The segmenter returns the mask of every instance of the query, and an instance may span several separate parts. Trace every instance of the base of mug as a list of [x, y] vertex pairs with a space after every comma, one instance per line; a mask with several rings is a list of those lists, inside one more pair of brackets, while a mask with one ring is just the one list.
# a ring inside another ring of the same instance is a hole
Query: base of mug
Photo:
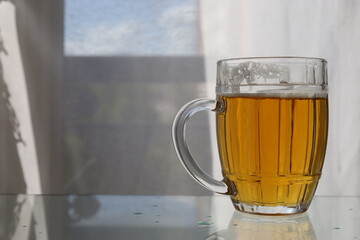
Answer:
[[236, 210], [243, 212], [252, 214], [265, 215], [291, 215], [298, 214], [306, 212], [309, 206], [300, 204], [295, 206], [276, 206], [272, 207], [266, 206], [250, 205], [248, 204], [240, 203], [233, 201], [233, 204]]

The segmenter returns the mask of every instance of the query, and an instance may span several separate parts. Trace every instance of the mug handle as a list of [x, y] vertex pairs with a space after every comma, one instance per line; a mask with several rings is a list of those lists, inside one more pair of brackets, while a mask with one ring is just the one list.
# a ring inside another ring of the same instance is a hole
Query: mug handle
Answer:
[[206, 188], [212, 191], [222, 194], [231, 194], [231, 188], [223, 181], [219, 181], [210, 176], [201, 169], [194, 160], [191, 155], [188, 148], [185, 138], [185, 130], [187, 122], [195, 113], [206, 110], [211, 111], [216, 111], [222, 108], [219, 101], [208, 99], [195, 99], [182, 107], [177, 114], [173, 122], [172, 131], [173, 140], [176, 152], [182, 164], [190, 175], [199, 183]]

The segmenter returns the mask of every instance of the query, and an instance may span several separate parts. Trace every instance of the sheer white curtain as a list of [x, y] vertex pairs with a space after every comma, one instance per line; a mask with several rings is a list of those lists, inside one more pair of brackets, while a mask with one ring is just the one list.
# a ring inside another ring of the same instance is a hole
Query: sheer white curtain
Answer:
[[[25, 180], [27, 193], [37, 194], [41, 193], [41, 187], [39, 169], [33, 130], [33, 124], [31, 119], [28, 93], [18, 38], [18, 34], [16, 24], [16, 11], [15, 6], [11, 1], [0, 2], [0, 71], [0, 88], [2, 100], [5, 104], [6, 108], [6, 115], [10, 124], [10, 130], [15, 141], [18, 157], [22, 168], [23, 176]], [[6, 149], [3, 157], [8, 161], [12, 161], [7, 166], [13, 167], [9, 169], [2, 169], [10, 175], [14, 174], [15, 159], [10, 158]], [[2, 138], [1, 144], [6, 146], [8, 138]], [[2, 133], [8, 131], [3, 124]], [[19, 182], [20, 180], [15, 180]]]
[[[286, 0], [265, 1], [257, 0], [250, 1], [244, 0], [227, 0], [222, 2], [214, 1], [201, 1], [200, 14], [208, 89], [209, 97], [214, 97], [215, 70], [215, 61], [221, 58], [257, 56], [308, 56], [326, 58], [328, 62], [329, 80], [330, 122], [328, 148], [322, 178], [317, 191], [317, 195], [360, 195], [360, 109], [359, 105], [360, 99], [359, 89], [360, 59], [360, 2], [356, 0], [339, 1], [335, 0], [290, 1]], [[213, 172], [219, 176], [220, 170], [217, 159], [216, 147], [213, 147], [214, 162]], [[213, 146], [217, 146], [214, 139]]]

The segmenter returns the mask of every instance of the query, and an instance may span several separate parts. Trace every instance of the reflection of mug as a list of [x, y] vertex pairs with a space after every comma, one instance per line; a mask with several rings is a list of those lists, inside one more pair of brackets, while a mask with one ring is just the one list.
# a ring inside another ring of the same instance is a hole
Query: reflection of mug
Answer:
[[[216, 192], [230, 195], [236, 209], [241, 211], [262, 214], [291, 214], [305, 212], [308, 208], [312, 199], [320, 177], [324, 159], [327, 139], [328, 117], [327, 78], [326, 61], [322, 59], [306, 58], [275, 57], [271, 58], [228, 59], [219, 61], [216, 91], [218, 100], [197, 99], [184, 106], [176, 116], [173, 126], [173, 137], [176, 150], [181, 161], [190, 174], [202, 185]], [[186, 144], [184, 135], [186, 121], [195, 113], [203, 110], [211, 110], [216, 111], [217, 136], [219, 152], [224, 180], [219, 182], [209, 176], [199, 168], [192, 158]]]
[[208, 236], [205, 240], [213, 240], [217, 239], [228, 240], [246, 240], [250, 239], [257, 240], [286, 240], [293, 239], [316, 240], [317, 238], [310, 220], [307, 214], [288, 217], [268, 217], [268, 216], [253, 218], [240, 213], [234, 213], [229, 225], [226, 230], [219, 231]]

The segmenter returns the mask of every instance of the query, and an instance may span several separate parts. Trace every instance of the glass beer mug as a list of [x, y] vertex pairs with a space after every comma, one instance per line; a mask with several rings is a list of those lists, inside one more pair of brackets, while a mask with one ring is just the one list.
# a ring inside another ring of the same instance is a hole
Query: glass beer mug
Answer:
[[[327, 141], [328, 123], [328, 107], [327, 64], [324, 59], [316, 58], [288, 57], [265, 57], [263, 58], [244, 58], [220, 60], [217, 64], [217, 71], [216, 100], [208, 99], [199, 99], [191, 101], [180, 110], [174, 120], [173, 127], [173, 140], [178, 157], [191, 176], [205, 187], [215, 192], [229, 195], [235, 208], [240, 211], [257, 214], [267, 214], [280, 215], [301, 213], [307, 210], [314, 195], [321, 173], [324, 160]], [[187, 120], [194, 114], [204, 110], [215, 111], [218, 149], [221, 163], [222, 172], [224, 179], [219, 181], [206, 174], [194, 161], [187, 146], [185, 138], [185, 128]]]

